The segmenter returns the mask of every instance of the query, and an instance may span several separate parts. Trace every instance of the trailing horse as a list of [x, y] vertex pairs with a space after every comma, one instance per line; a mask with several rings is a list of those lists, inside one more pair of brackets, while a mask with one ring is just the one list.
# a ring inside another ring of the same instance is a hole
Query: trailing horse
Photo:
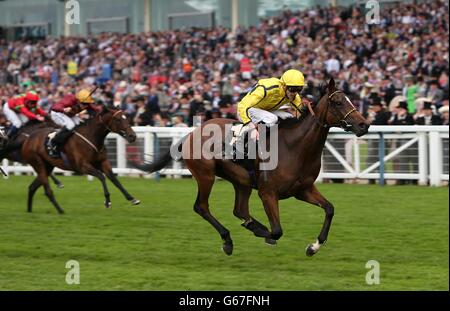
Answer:
[[[361, 136], [367, 133], [369, 124], [357, 110], [347, 96], [335, 87], [335, 83], [333, 79], [322, 90], [322, 95], [318, 103], [314, 107], [310, 106], [309, 113], [302, 116], [301, 120], [290, 119], [280, 122], [278, 130], [278, 150], [275, 151], [278, 158], [278, 164], [275, 169], [267, 170], [260, 170], [259, 164], [263, 162], [258, 156], [255, 162], [255, 174], [256, 186], [270, 224], [271, 230], [252, 217], [249, 212], [249, 200], [254, 182], [246, 169], [229, 160], [203, 155], [196, 160], [193, 156], [195, 150], [208, 144], [220, 143], [227, 134], [225, 128], [236, 121], [231, 119], [213, 119], [205, 123], [184, 138], [178, 147], [181, 152], [181, 158], [198, 183], [198, 193], [194, 206], [194, 210], [212, 225], [219, 233], [223, 241], [223, 250], [228, 255], [232, 254], [233, 244], [229, 231], [210, 213], [208, 201], [216, 175], [231, 182], [235, 190], [235, 201], [233, 214], [243, 221], [243, 226], [259, 237], [264, 237], [267, 243], [274, 244], [281, 237], [283, 232], [280, 222], [278, 200], [293, 197], [320, 207], [325, 210], [325, 219], [321, 230], [315, 243], [308, 245], [305, 253], [309, 256], [315, 254], [327, 239], [334, 212], [334, 206], [317, 190], [314, 183], [319, 174], [321, 165], [321, 156], [330, 127], [340, 127]], [[162, 169], [172, 160], [172, 156], [168, 153], [154, 163], [140, 165], [136, 167], [148, 172], [152, 172]], [[204, 129], [211, 125], [218, 127], [222, 130], [222, 136], [216, 141], [211, 142], [215, 137], [206, 133], [210, 131]]]
[[[8, 139], [4, 138], [2, 140], [3, 142], [0, 147], [0, 161], [5, 158], [11, 161], [18, 162], [23, 164], [27, 164], [24, 160], [21, 152], [23, 143], [30, 135], [32, 133], [38, 129], [47, 128], [56, 128], [60, 127], [47, 117], [44, 122], [36, 120], [31, 120], [22, 126], [15, 135]], [[65, 186], [52, 174], [49, 175], [53, 181], [58, 188], [62, 188]]]
[[50, 128], [39, 129], [31, 134], [23, 145], [22, 152], [25, 161], [33, 167], [37, 174], [36, 179], [30, 184], [28, 194], [28, 212], [32, 212], [32, 202], [34, 194], [40, 186], [44, 186], [46, 195], [60, 214], [64, 212], [57, 202], [51, 189], [48, 182], [48, 176], [54, 167], [74, 171], [78, 173], [91, 175], [97, 177], [102, 183], [105, 199], [105, 207], [109, 208], [111, 205], [110, 196], [105, 179], [105, 174], [113, 183], [133, 205], [138, 205], [140, 201], [131, 196], [124, 188], [113, 173], [111, 165], [107, 157], [106, 150], [104, 143], [105, 138], [109, 132], [114, 132], [125, 138], [130, 143], [136, 141], [136, 134], [132, 129], [127, 119], [121, 110], [104, 107], [103, 111], [88, 121], [84, 124], [77, 127], [73, 135], [68, 139], [61, 152], [61, 158], [53, 158], [48, 155], [45, 145], [46, 140], [48, 136], [54, 129]]

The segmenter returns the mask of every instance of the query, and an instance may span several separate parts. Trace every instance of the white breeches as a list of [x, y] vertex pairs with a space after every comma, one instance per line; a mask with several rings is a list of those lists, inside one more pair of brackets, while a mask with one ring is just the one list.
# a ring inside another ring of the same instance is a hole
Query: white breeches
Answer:
[[[276, 124], [278, 120], [278, 117], [282, 119], [286, 119], [289, 118], [294, 117], [292, 114], [284, 110], [278, 110], [270, 112], [262, 109], [256, 108], [249, 108], [248, 110], [248, 114], [253, 123], [257, 123], [262, 122], [268, 125], [269, 126]], [[239, 120], [242, 122], [242, 121], [238, 115]]]
[[57, 124], [63, 127], [65, 127], [69, 130], [72, 130], [76, 125], [80, 124], [81, 120], [78, 116], [76, 116], [70, 117], [63, 113], [54, 111], [51, 111], [50, 115], [53, 121]]
[[3, 111], [6, 117], [12, 124], [14, 126], [17, 128], [19, 128], [25, 123], [30, 119], [24, 115], [20, 114], [21, 113], [17, 114], [16, 112], [9, 108], [9, 106], [6, 102], [3, 106]]

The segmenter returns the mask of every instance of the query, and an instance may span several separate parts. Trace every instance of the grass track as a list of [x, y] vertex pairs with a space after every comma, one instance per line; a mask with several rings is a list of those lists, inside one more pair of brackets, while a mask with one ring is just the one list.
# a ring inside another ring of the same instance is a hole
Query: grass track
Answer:
[[[12, 176], [9, 181], [0, 180], [0, 290], [449, 290], [449, 267], [448, 188], [433, 188], [414, 186], [392, 186], [333, 184], [319, 184], [318, 188], [335, 206], [335, 216], [327, 244], [313, 258], [305, 257], [304, 250], [306, 245], [314, 241], [320, 230], [324, 215], [321, 209], [293, 199], [281, 201], [281, 218], [284, 234], [276, 247], [266, 246], [262, 240], [240, 226], [240, 221], [232, 215], [234, 199], [232, 186], [224, 181], [216, 182], [210, 201], [211, 212], [230, 230], [234, 243], [234, 254], [229, 257], [222, 253], [220, 237], [212, 227], [191, 209], [196, 196], [196, 183], [189, 179], [156, 181], [133, 178], [122, 178], [123, 185], [143, 203], [139, 206], [131, 206], [110, 183], [113, 206], [111, 210], [104, 210], [101, 186], [98, 181], [88, 182], [85, 177], [61, 177], [66, 187], [61, 190], [52, 187], [66, 215], [58, 216], [40, 188], [35, 197], [34, 213], [26, 213], [26, 193], [33, 176], [20, 177]], [[369, 286], [365, 283], [366, 263], [370, 259], [378, 260], [381, 270], [381, 284]], [[81, 285], [65, 284], [66, 262], [71, 259], [79, 260], [81, 273]], [[264, 223], [268, 222], [255, 192], [251, 200], [252, 215]]]

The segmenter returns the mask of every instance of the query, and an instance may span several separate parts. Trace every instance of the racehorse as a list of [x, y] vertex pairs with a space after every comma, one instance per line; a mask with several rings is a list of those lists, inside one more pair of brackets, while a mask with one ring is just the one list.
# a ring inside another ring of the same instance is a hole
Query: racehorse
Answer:
[[55, 167], [97, 177], [102, 183], [105, 199], [105, 207], [109, 208], [111, 206], [110, 195], [106, 183], [104, 174], [110, 179], [113, 183], [133, 205], [138, 205], [140, 201], [131, 196], [124, 188], [113, 173], [110, 162], [107, 158], [106, 150], [104, 143], [105, 138], [109, 132], [114, 132], [125, 138], [130, 143], [136, 141], [136, 135], [122, 111], [116, 109], [103, 106], [102, 112], [75, 128], [75, 132], [67, 141], [62, 150], [60, 158], [53, 158], [48, 155], [45, 145], [48, 135], [55, 129], [45, 128], [33, 132], [23, 145], [22, 152], [25, 160], [33, 167], [37, 174], [35, 180], [30, 184], [28, 194], [28, 212], [32, 212], [32, 202], [34, 194], [41, 185], [44, 186], [46, 195], [60, 214], [64, 212], [57, 202], [51, 189], [48, 182], [48, 177], [53, 168]]
[[[328, 84], [323, 85], [321, 97], [317, 104], [309, 106], [309, 112], [303, 115], [299, 120], [293, 118], [282, 121], [279, 125], [278, 132], [278, 164], [275, 169], [263, 171], [258, 166], [260, 161], [257, 156], [255, 175], [256, 186], [270, 224], [271, 231], [249, 214], [249, 200], [252, 190], [253, 181], [247, 170], [231, 161], [210, 156], [206, 157], [202, 154], [200, 159], [194, 159], [192, 144], [203, 147], [204, 143], [215, 144], [211, 141], [211, 136], [201, 130], [209, 125], [214, 124], [222, 129], [221, 142], [225, 136], [225, 126], [237, 122], [231, 119], [213, 119], [203, 124], [185, 137], [177, 147], [186, 165], [198, 183], [198, 193], [193, 209], [212, 225], [219, 233], [223, 241], [222, 248], [227, 255], [231, 255], [233, 250], [233, 243], [229, 231], [210, 213], [208, 201], [216, 175], [231, 182], [235, 190], [235, 201], [233, 214], [243, 221], [243, 226], [259, 237], [264, 237], [267, 243], [274, 244], [283, 234], [280, 222], [278, 200], [293, 197], [320, 207], [325, 210], [325, 219], [321, 230], [316, 242], [307, 246], [306, 252], [308, 256], [313, 256], [326, 241], [334, 213], [334, 207], [317, 189], [314, 184], [321, 167], [321, 156], [330, 127], [340, 127], [352, 132], [359, 136], [366, 134], [370, 124], [356, 109], [344, 92], [336, 88], [333, 78]], [[140, 165], [136, 167], [148, 172], [154, 172], [163, 168], [173, 159], [169, 152], [153, 163]]]
[[[5, 142], [0, 146], [0, 161], [5, 158], [6, 158], [12, 161], [19, 162], [26, 164], [23, 159], [23, 156], [21, 155], [21, 151], [23, 143], [34, 131], [38, 129], [48, 127], [56, 128], [60, 127], [49, 118], [45, 118], [45, 121], [43, 122], [36, 120], [31, 120], [24, 124], [12, 138], [8, 139], [8, 143], [5, 143], [7, 137], [1, 141]], [[49, 175], [53, 181], [58, 188], [62, 188], [65, 186], [52, 174]]]

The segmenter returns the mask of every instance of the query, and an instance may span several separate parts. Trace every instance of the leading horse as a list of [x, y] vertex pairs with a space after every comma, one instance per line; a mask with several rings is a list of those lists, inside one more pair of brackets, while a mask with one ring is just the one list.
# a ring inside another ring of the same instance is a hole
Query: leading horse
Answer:
[[[196, 180], [198, 185], [198, 193], [193, 209], [212, 225], [219, 233], [223, 241], [222, 248], [227, 255], [231, 255], [233, 250], [233, 243], [229, 231], [210, 213], [208, 201], [216, 176], [222, 177], [233, 184], [235, 191], [235, 201], [233, 214], [243, 221], [243, 226], [259, 237], [264, 237], [267, 243], [274, 244], [283, 234], [280, 219], [278, 200], [293, 197], [320, 207], [325, 210], [325, 217], [323, 225], [316, 242], [307, 246], [306, 253], [309, 257], [315, 254], [327, 239], [334, 212], [334, 207], [318, 190], [314, 183], [319, 174], [321, 166], [321, 156], [330, 127], [341, 127], [360, 136], [367, 133], [370, 123], [360, 114], [347, 96], [335, 87], [335, 83], [332, 78], [322, 89], [322, 95], [318, 103], [314, 107], [310, 106], [310, 111], [299, 120], [293, 118], [280, 122], [278, 132], [278, 164], [275, 169], [262, 171], [259, 167], [260, 160], [256, 159], [256, 166], [255, 177], [259, 196], [262, 202], [272, 230], [270, 230], [249, 214], [249, 200], [254, 182], [246, 169], [229, 160], [206, 157], [202, 154], [199, 159], [194, 159], [192, 145], [202, 147], [206, 142], [211, 145], [223, 140], [226, 134], [225, 128], [236, 121], [231, 119], [214, 119], [206, 122], [185, 137], [178, 147], [181, 152], [181, 158]], [[140, 165], [136, 167], [148, 172], [152, 172], [162, 169], [172, 160], [171, 154], [167, 153], [154, 163]], [[210, 142], [213, 137], [203, 130], [211, 124], [219, 126], [223, 134], [217, 142]]]

